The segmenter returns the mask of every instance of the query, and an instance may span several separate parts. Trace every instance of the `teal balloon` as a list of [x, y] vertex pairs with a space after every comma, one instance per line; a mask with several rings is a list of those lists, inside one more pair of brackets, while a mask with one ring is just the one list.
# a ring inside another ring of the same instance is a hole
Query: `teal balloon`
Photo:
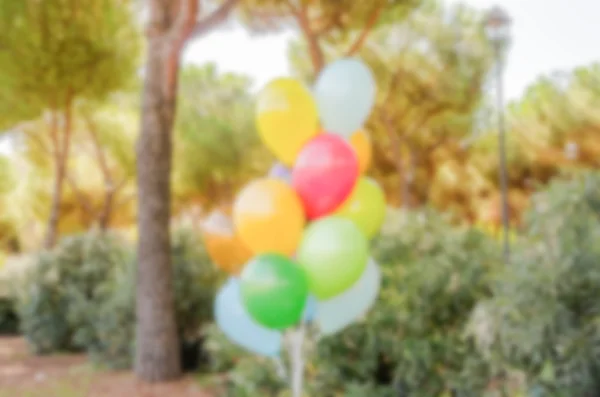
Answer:
[[327, 65], [318, 77], [313, 90], [323, 129], [328, 132], [348, 137], [362, 127], [368, 118], [375, 103], [376, 95], [376, 83], [373, 74], [367, 65], [358, 59], [354, 58], [344, 58]]
[[377, 300], [381, 284], [382, 277], [380, 269], [377, 263], [370, 258], [367, 266], [359, 280], [347, 290], [332, 298], [318, 303], [315, 322], [323, 335], [330, 335], [339, 332], [356, 321], [370, 310]]
[[305, 270], [308, 278], [310, 292], [319, 300], [325, 300], [337, 295], [353, 285], [360, 277], [366, 266], [368, 258], [368, 243], [366, 237], [351, 220], [334, 216], [330, 216], [312, 223], [305, 231], [298, 250], [296, 254], [298, 262]]
[[274, 357], [279, 355], [282, 345], [282, 333], [263, 327], [250, 317], [243, 305], [239, 279], [235, 278], [230, 278], [223, 286], [217, 294], [214, 305], [215, 322], [224, 334], [234, 343], [253, 353], [269, 357]]

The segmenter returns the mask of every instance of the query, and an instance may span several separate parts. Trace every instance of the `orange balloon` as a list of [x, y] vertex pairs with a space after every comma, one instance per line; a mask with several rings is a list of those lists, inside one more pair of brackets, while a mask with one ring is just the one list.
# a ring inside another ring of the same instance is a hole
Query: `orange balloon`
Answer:
[[243, 243], [236, 233], [231, 218], [219, 211], [214, 211], [202, 225], [202, 229], [205, 246], [208, 253], [213, 262], [219, 267], [230, 274], [237, 275], [240, 273], [246, 263], [252, 258], [253, 254]]
[[361, 174], [365, 172], [371, 164], [372, 156], [372, 144], [369, 136], [366, 131], [362, 130], [358, 130], [351, 136], [350, 141], [351, 146], [353, 147], [357, 155], [359, 162], [359, 169]]
[[302, 236], [305, 220], [305, 216], [301, 202], [293, 189], [284, 182], [276, 179], [263, 178], [250, 183], [239, 194], [234, 204], [233, 211], [233, 219], [236, 230], [241, 240], [254, 254], [269, 253], [278, 253], [286, 255], [294, 254]]

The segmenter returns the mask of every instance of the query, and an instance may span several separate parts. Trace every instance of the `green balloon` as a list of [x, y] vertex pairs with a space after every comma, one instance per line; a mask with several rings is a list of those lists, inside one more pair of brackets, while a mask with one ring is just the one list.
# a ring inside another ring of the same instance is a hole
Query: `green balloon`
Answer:
[[247, 311], [256, 322], [270, 329], [284, 329], [298, 323], [301, 319], [308, 294], [308, 282], [304, 270], [296, 263], [287, 257], [280, 254], [269, 253], [257, 256], [246, 265], [241, 275], [241, 292], [244, 305]]
[[366, 238], [354, 223], [347, 219], [335, 216], [331, 216], [319, 220], [311, 224], [306, 230], [297, 252], [297, 260], [307, 273], [310, 291], [320, 300], [325, 300], [337, 295], [349, 288], [360, 278], [367, 264], [368, 258], [368, 242]]
[[379, 231], [385, 219], [386, 207], [386, 199], [383, 191], [376, 181], [368, 177], [364, 177], [359, 180], [350, 196], [342, 206], [336, 211], [336, 215], [349, 219], [361, 230], [368, 239], [373, 238]]

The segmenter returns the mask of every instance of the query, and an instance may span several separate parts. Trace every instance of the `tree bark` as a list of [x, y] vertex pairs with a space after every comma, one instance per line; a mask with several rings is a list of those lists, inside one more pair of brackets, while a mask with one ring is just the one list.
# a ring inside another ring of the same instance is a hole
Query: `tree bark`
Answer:
[[57, 241], [58, 235], [58, 228], [61, 212], [61, 207], [64, 183], [66, 178], [67, 166], [71, 134], [72, 112], [72, 100], [68, 99], [63, 115], [64, 119], [64, 129], [62, 132], [62, 140], [61, 142], [57, 115], [56, 111], [52, 111], [50, 123], [50, 132], [53, 148], [52, 148], [55, 170], [55, 174], [51, 205], [46, 234], [44, 242], [44, 248], [49, 249], [53, 248]]
[[413, 208], [417, 205], [415, 196], [414, 195], [414, 183], [416, 168], [416, 155], [411, 145], [407, 145], [408, 151], [408, 159], [405, 170], [404, 175], [400, 176], [401, 180], [402, 190], [402, 199], [403, 207], [407, 209]]
[[347, 52], [346, 51], [346, 56], [353, 56], [361, 49], [369, 35], [375, 26], [384, 8], [384, 3], [375, 7], [368, 17], [366, 21], [364, 26], [354, 42], [350, 46]]
[[170, 251], [170, 182], [172, 147], [172, 132], [176, 105], [175, 100], [176, 86], [168, 87], [169, 83], [176, 85], [176, 79], [170, 82], [171, 64], [179, 62], [174, 57], [170, 35], [176, 22], [177, 6], [166, 0], [151, 0], [150, 5], [150, 17], [148, 35], [148, 45], [142, 104], [141, 131], [137, 144], [138, 200], [138, 231], [137, 301], [136, 308], [137, 314], [135, 372], [138, 378], [150, 382], [168, 381], [181, 375], [179, 343], [174, 312]]
[[173, 299], [170, 248], [171, 185], [170, 181], [172, 161], [172, 132], [175, 116], [178, 76], [180, 56], [189, 38], [203, 34], [226, 18], [238, 0], [228, 0], [204, 19], [198, 21], [199, 0], [151, 0], [148, 32], [148, 44], [142, 106], [141, 130], [137, 146], [138, 198], [138, 228], [139, 232], [137, 278], [137, 312], [135, 370], [137, 377], [148, 382], [167, 381], [181, 376], [180, 353]]
[[123, 179], [120, 185], [116, 186], [110, 167], [101, 143], [99, 139], [95, 124], [92, 118], [89, 114], [84, 115], [84, 116], [89, 134], [93, 145], [97, 162], [103, 177], [104, 185], [104, 194], [102, 207], [96, 219], [97, 225], [101, 231], [106, 231], [110, 225], [110, 221], [112, 217], [112, 213], [115, 208], [114, 203], [116, 194], [121, 187], [126, 183], [127, 178]]
[[325, 59], [319, 39], [319, 35], [315, 32], [313, 30], [310, 25], [310, 21], [308, 15], [308, 6], [303, 3], [296, 7], [292, 3], [288, 3], [292, 10], [292, 12], [298, 23], [299, 27], [306, 39], [315, 78], [319, 74], [325, 65]]

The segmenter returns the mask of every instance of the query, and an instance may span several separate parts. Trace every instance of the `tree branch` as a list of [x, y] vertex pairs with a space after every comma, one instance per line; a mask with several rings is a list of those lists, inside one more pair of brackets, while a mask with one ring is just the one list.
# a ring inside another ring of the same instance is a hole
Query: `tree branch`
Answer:
[[90, 200], [83, 192], [79, 187], [77, 182], [73, 176], [69, 173], [66, 173], [65, 177], [68, 184], [71, 189], [75, 195], [76, 198], [83, 210], [89, 217], [93, 219], [96, 215]]
[[238, 4], [239, 0], [225, 0], [219, 7], [210, 14], [201, 20], [197, 21], [190, 34], [189, 38], [192, 39], [203, 35], [209, 31], [213, 29], [227, 18], [237, 4]]
[[103, 175], [107, 190], [111, 191], [114, 189], [114, 185], [113, 180], [106, 156], [99, 140], [97, 132], [96, 127], [89, 114], [84, 114], [83, 117], [94, 148], [99, 167]]
[[384, 4], [379, 4], [381, 5], [376, 6], [367, 19], [365, 25], [360, 33], [355, 40], [346, 53], [346, 56], [352, 56], [356, 54], [360, 50], [367, 38], [370, 33], [376, 24], [384, 8]]
[[325, 65], [324, 55], [318, 39], [318, 33], [312, 30], [305, 5], [301, 5], [297, 8], [288, 0], [287, 5], [298, 24], [307, 42], [313, 68], [314, 77], [318, 75]]
[[53, 109], [50, 114], [49, 134], [51, 138], [51, 143], [52, 147], [51, 154], [55, 162], [61, 155], [61, 149], [59, 144], [58, 129], [58, 120], [56, 112]]

